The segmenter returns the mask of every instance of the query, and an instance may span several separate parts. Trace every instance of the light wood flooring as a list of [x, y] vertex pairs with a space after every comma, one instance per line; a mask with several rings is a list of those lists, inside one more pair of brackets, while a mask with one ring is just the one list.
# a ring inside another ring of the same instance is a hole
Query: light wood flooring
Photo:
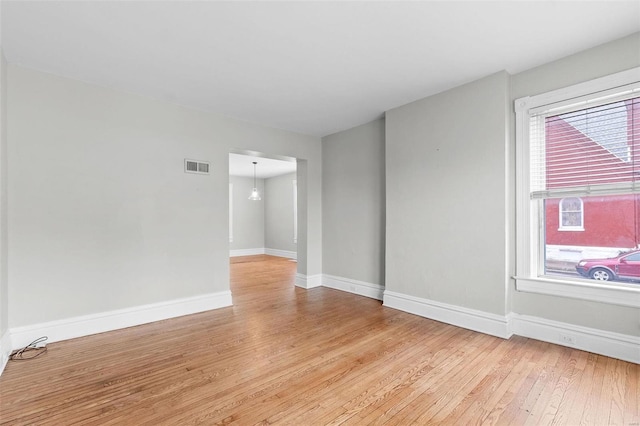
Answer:
[[115, 425], [272, 424], [295, 425], [362, 424], [416, 425], [439, 424], [474, 424], [537, 425], [546, 424], [639, 425], [640, 366], [598, 355], [520, 337], [504, 340], [383, 307], [378, 301], [327, 288], [301, 289], [294, 287], [295, 263], [286, 259], [267, 256], [234, 257], [231, 267], [234, 306], [136, 327], [50, 344], [47, 353], [34, 361], [10, 361], [0, 379], [0, 425]]

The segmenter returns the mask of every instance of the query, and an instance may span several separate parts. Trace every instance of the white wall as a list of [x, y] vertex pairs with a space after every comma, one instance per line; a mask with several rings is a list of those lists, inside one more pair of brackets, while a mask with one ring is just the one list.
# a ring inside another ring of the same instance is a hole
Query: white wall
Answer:
[[[428, 301], [445, 304], [448, 316], [452, 309], [465, 308], [500, 316], [510, 312], [539, 319], [547, 324], [560, 324], [577, 334], [585, 326], [596, 340], [609, 344], [607, 331], [627, 336], [640, 336], [640, 310], [616, 305], [516, 291], [512, 276], [515, 269], [515, 120], [512, 103], [517, 98], [539, 94], [631, 68], [640, 66], [640, 34], [636, 34], [512, 76], [500, 73], [387, 112], [386, 117], [386, 178], [387, 217], [386, 290], [408, 296], [409, 300]], [[557, 330], [546, 336], [556, 342]]]
[[[535, 95], [640, 66], [640, 32], [632, 35], [518, 74], [512, 77], [511, 104], [518, 98]], [[513, 312], [577, 325], [635, 336], [640, 336], [640, 310], [634, 308], [567, 298], [513, 291]], [[515, 159], [513, 156], [510, 160], [510, 179], [515, 179]], [[511, 138], [515, 145], [515, 136], [512, 132]], [[514, 122], [512, 116], [512, 127]]]
[[[329, 274], [379, 284], [396, 293], [498, 315], [512, 312], [635, 336], [640, 335], [640, 310], [572, 299], [515, 292], [509, 278], [513, 271], [513, 216], [515, 168], [512, 101], [640, 65], [640, 33], [511, 77], [503, 72], [387, 112], [386, 119], [320, 139], [250, 124], [209, 113], [66, 79], [4, 63], [0, 67], [0, 186], [0, 330], [27, 325], [228, 290], [228, 152], [246, 150], [298, 158], [299, 211], [298, 270], [303, 275]], [[208, 177], [183, 173], [183, 158], [210, 160], [213, 172]], [[386, 245], [381, 225], [384, 195], [378, 186], [384, 175], [381, 163], [386, 157]], [[352, 168], [341, 162], [343, 156], [363, 161]], [[370, 191], [360, 199], [349, 192], [361, 187]], [[386, 268], [384, 280], [381, 257], [386, 247]], [[382, 132], [386, 125], [386, 154], [382, 145]], [[323, 272], [323, 213], [325, 217], [324, 267]]]
[[[8, 234], [7, 223], [7, 169], [7, 110], [7, 64], [2, 50], [0, 46], [0, 339], [4, 336], [8, 329], [8, 271], [7, 264], [8, 260], [7, 239]], [[0, 357], [0, 365], [2, 360]]]
[[386, 290], [423, 299], [500, 315], [506, 314], [507, 223], [506, 172], [509, 75], [502, 72], [389, 111], [386, 116]]
[[[322, 199], [321, 164], [311, 162], [299, 156], [290, 155], [288, 156], [297, 158], [297, 167], [296, 177], [298, 192], [298, 221], [297, 268], [298, 273], [308, 277], [315, 277], [322, 274], [322, 243], [312, 244], [313, 241], [322, 242]], [[316, 145], [318, 155], [322, 156], [322, 149], [320, 144]], [[318, 226], [308, 227], [307, 223], [318, 224]]]
[[296, 179], [296, 173], [288, 174], [266, 179], [258, 179], [258, 186], [262, 200], [256, 201], [247, 199], [253, 187], [253, 178], [230, 176], [229, 180], [233, 187], [233, 241], [229, 244], [233, 255], [237, 255], [244, 250], [259, 250], [263, 252], [269, 249], [296, 253], [296, 245], [293, 240], [294, 235], [293, 228], [293, 183]]
[[385, 245], [385, 154], [384, 150], [385, 132], [385, 121], [381, 119], [341, 132], [322, 138], [323, 148], [323, 273], [377, 285], [384, 285], [385, 267], [384, 253]]
[[[298, 269], [303, 274], [321, 273], [321, 144], [318, 138], [263, 127], [209, 113], [51, 75], [10, 64], [8, 68], [8, 154], [11, 159], [8, 194], [9, 326], [15, 327], [229, 290], [228, 193], [228, 153], [243, 149], [300, 159], [305, 205], [300, 217], [301, 235]], [[183, 158], [211, 161], [212, 172], [206, 176], [183, 173]]]
[[259, 249], [265, 248], [265, 214], [264, 179], [258, 179], [257, 183], [260, 190], [262, 200], [257, 201], [248, 199], [253, 187], [253, 178], [230, 176], [228, 181], [233, 184], [233, 241], [229, 244], [231, 250]]
[[296, 179], [296, 173], [292, 173], [270, 178], [265, 180], [264, 202], [265, 208], [265, 247], [269, 249], [281, 250], [291, 252], [296, 252], [297, 248], [294, 242], [294, 223], [293, 214], [294, 212], [293, 183]]

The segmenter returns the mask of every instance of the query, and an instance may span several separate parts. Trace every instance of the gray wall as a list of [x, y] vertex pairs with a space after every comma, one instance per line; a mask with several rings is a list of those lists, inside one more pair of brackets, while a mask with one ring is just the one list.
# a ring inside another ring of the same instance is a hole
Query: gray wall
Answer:
[[265, 242], [265, 248], [296, 252], [297, 248], [294, 242], [293, 193], [293, 183], [296, 179], [296, 172], [263, 180], [265, 184], [264, 198]]
[[[514, 312], [632, 335], [640, 335], [640, 310], [601, 303], [515, 292], [509, 277], [513, 272], [515, 176], [513, 99], [533, 95], [640, 65], [640, 33], [510, 77], [503, 72], [387, 112], [386, 124], [379, 120], [322, 139], [267, 128], [168, 103], [103, 88], [11, 65], [1, 64], [0, 145], [0, 240], [0, 334], [8, 328], [193, 296], [228, 289], [228, 152], [246, 150], [298, 158], [299, 217], [298, 270], [305, 275], [328, 274], [386, 285], [387, 290], [498, 314]], [[183, 173], [184, 157], [212, 161], [212, 173], [208, 177]], [[381, 223], [384, 219], [383, 203], [386, 207], [386, 251]], [[386, 198], [380, 186], [386, 172]], [[343, 155], [358, 164], [346, 165]], [[382, 256], [387, 260], [383, 280]]]
[[258, 179], [257, 183], [261, 196], [262, 200], [256, 201], [248, 199], [253, 187], [253, 178], [239, 177], [230, 176], [229, 182], [233, 184], [233, 240], [230, 244], [230, 250], [244, 249], [265, 248], [265, 210], [264, 179]]
[[353, 279], [384, 286], [385, 270], [384, 250], [385, 246], [385, 172], [385, 121], [382, 119], [322, 138], [323, 148], [323, 272], [335, 276]]
[[[640, 66], [640, 32], [628, 37], [609, 43], [512, 76], [511, 102], [521, 97], [535, 95], [632, 68]], [[518, 313], [626, 334], [640, 336], [640, 310], [632, 308], [560, 297], [518, 292], [513, 292], [513, 311]], [[513, 156], [510, 160], [510, 179], [515, 180], [515, 159]], [[511, 139], [515, 142], [515, 136], [512, 132]]]
[[[229, 290], [228, 187], [228, 153], [245, 150], [299, 159], [298, 183], [302, 182], [302, 200], [307, 203], [299, 216], [298, 272], [309, 276], [321, 273], [322, 262], [321, 143], [319, 138], [268, 128], [165, 102], [79, 82], [8, 64], [8, 154], [11, 159], [8, 180], [8, 211], [9, 327], [15, 327]], [[206, 176], [183, 173], [183, 158], [211, 161], [212, 173]]]
[[500, 73], [387, 112], [386, 117], [387, 277], [386, 290], [498, 314], [512, 312], [630, 335], [640, 335], [640, 310], [603, 303], [529, 293], [517, 292], [512, 277], [515, 269], [515, 118], [512, 105], [515, 99], [542, 93], [631, 68], [640, 66], [640, 34], [636, 34], [512, 76]]
[[509, 74], [502, 72], [485, 78], [389, 111], [386, 115], [386, 243], [386, 290], [496, 314], [506, 314], [507, 229], [506, 166]]
[[8, 272], [7, 263], [8, 262], [7, 239], [7, 152], [7, 66], [3, 51], [0, 47], [0, 339], [8, 329]]

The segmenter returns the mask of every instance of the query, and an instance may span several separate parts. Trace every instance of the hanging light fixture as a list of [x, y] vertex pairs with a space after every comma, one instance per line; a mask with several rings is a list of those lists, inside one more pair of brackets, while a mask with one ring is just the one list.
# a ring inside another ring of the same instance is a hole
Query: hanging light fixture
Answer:
[[256, 168], [257, 162], [253, 161], [254, 169], [254, 182], [253, 189], [250, 196], [248, 198], [249, 200], [253, 200], [257, 201], [261, 200], [257, 187], [256, 176]]

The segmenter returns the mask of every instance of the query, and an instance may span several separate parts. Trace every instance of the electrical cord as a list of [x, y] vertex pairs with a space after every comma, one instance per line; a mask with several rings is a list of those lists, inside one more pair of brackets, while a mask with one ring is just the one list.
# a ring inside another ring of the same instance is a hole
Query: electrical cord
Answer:
[[40, 347], [36, 346], [39, 344], [43, 344], [48, 338], [47, 336], [43, 336], [33, 341], [26, 346], [20, 349], [14, 351], [9, 355], [9, 360], [19, 361], [20, 360], [31, 360], [43, 354], [47, 351], [46, 345]]

